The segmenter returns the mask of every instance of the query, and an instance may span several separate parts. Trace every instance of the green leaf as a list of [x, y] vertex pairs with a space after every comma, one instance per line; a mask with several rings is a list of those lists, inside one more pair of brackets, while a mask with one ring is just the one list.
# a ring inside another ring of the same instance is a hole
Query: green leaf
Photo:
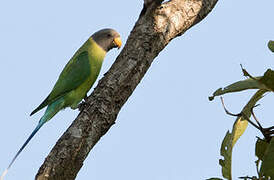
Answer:
[[274, 41], [271, 41], [271, 39], [268, 43], [268, 47], [273, 53], [274, 51]]
[[225, 87], [226, 88], [220, 88], [214, 92], [212, 96], [209, 97], [210, 102], [211, 101], [215, 98], [214, 97], [222, 95], [228, 93], [237, 92], [249, 89], [265, 89], [265, 86], [258, 81], [260, 78], [261, 77], [257, 77], [254, 79], [250, 78], [248, 79], [236, 82], [230, 85]]
[[215, 91], [212, 96], [209, 97], [210, 102], [211, 101], [217, 96], [219, 96], [228, 93], [237, 92], [249, 89], [264, 89], [270, 91], [274, 91], [274, 71], [270, 69], [269, 69], [265, 72], [263, 76], [257, 77], [252, 77], [246, 70], [242, 68], [242, 70], [244, 74], [244, 76], [248, 76], [249, 78], [245, 80], [239, 81], [229, 85], [224, 88], [220, 88]]
[[274, 138], [272, 138], [268, 147], [266, 150], [262, 163], [260, 173], [267, 177], [271, 177], [269, 178], [274, 179]]
[[262, 76], [259, 80], [259, 82], [267, 87], [267, 89], [272, 90], [270, 91], [274, 91], [274, 71], [273, 71], [270, 69], [269, 69], [264, 73], [263, 78]]
[[244, 118], [249, 118], [251, 115], [251, 108], [254, 107], [258, 100], [262, 98], [264, 93], [268, 91], [266, 90], [258, 90], [252, 97], [243, 109], [241, 113], [245, 115], [246, 116], [241, 116], [237, 118], [233, 126], [232, 134], [228, 132], [223, 140], [221, 148], [221, 155], [225, 158], [219, 160], [219, 163], [222, 167], [222, 173], [223, 177], [229, 180], [231, 180], [231, 167], [232, 151], [233, 147], [235, 144], [245, 131], [247, 127], [248, 123], [248, 121]]
[[252, 97], [249, 101], [245, 106], [241, 112], [241, 114], [243, 114], [246, 116], [244, 117], [242, 116], [237, 118], [233, 126], [232, 135], [233, 133], [232, 145], [234, 146], [237, 141], [247, 128], [248, 122], [246, 118], [249, 118], [251, 115], [251, 108], [253, 108], [256, 104], [263, 96], [267, 91], [268, 90], [263, 89], [262, 90], [258, 90]]
[[232, 141], [232, 137], [230, 132], [228, 131], [225, 136], [222, 143], [220, 152], [221, 156], [223, 156], [224, 159], [219, 159], [219, 163], [222, 167], [222, 176], [227, 179], [230, 180], [231, 180], [231, 163], [232, 147], [231, 143]]
[[263, 158], [265, 154], [267, 148], [269, 144], [264, 140], [263, 140], [259, 138], [258, 138], [256, 142], [255, 149], [255, 154], [258, 158], [259, 160], [263, 160]]

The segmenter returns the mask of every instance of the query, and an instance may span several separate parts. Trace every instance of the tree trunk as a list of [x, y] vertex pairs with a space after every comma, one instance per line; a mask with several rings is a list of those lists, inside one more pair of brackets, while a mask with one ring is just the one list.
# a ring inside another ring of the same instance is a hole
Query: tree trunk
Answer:
[[86, 106], [58, 141], [48, 156], [36, 175], [36, 179], [41, 180], [71, 180], [75, 178], [89, 152], [99, 140], [110, 128], [114, 123], [121, 108], [127, 100], [141, 80], [147, 71], [155, 57], [159, 54], [172, 39], [181, 35], [191, 27], [202, 20], [213, 8], [218, 0], [171, 0], [162, 4], [163, 0], [144, 0], [144, 6], [136, 23], [123, 49], [110, 69], [99, 82], [92, 94], [88, 97]]

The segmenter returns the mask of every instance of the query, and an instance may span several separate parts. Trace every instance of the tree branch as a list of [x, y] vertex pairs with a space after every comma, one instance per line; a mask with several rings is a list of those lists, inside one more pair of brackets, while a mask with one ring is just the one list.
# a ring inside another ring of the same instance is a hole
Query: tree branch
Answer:
[[110, 69], [100, 81], [94, 91], [88, 98], [86, 107], [79, 115], [58, 141], [48, 156], [36, 175], [36, 179], [41, 180], [70, 180], [75, 178], [89, 152], [98, 141], [110, 128], [114, 123], [121, 108], [132, 93], [143, 77], [154, 59], [172, 39], [183, 34], [187, 30], [194, 25], [202, 20], [213, 8], [218, 0], [171, 0], [162, 4], [163, 0], [145, 0], [143, 9], [140, 14], [139, 18], [129, 36], [125, 46]]

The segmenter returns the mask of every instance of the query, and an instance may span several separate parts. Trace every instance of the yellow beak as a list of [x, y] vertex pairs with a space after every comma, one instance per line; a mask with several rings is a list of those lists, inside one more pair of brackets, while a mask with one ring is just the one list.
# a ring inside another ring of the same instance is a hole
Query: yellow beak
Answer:
[[120, 46], [121, 48], [122, 42], [120, 37], [116, 37], [115, 39], [114, 37], [114, 41], [115, 45], [119, 46], [118, 47], [119, 50]]

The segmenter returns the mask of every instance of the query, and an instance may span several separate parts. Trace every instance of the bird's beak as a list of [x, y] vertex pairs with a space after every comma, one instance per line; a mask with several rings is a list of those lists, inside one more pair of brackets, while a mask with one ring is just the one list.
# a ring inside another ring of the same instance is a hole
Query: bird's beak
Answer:
[[120, 37], [116, 37], [115, 39], [114, 37], [114, 43], [118, 48], [119, 50], [120, 46], [121, 48], [122, 42]]

